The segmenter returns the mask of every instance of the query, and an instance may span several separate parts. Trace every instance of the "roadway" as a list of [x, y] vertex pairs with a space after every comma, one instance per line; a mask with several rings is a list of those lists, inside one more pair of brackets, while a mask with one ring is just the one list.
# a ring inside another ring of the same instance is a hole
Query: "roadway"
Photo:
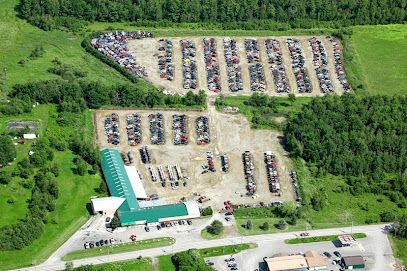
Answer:
[[[144, 234], [143, 239], [166, 236], [170, 236], [176, 238], [176, 243], [171, 246], [117, 254], [101, 256], [72, 261], [75, 267], [90, 264], [101, 264], [134, 259], [140, 256], [153, 258], [161, 255], [165, 255], [193, 248], [203, 248], [252, 242], [258, 244], [258, 248], [242, 252], [235, 256], [239, 264], [240, 270], [252, 270], [259, 268], [259, 264], [264, 256], [270, 256], [278, 252], [294, 253], [303, 252], [310, 249], [314, 249], [319, 252], [330, 250], [338, 250], [344, 255], [362, 255], [367, 258], [368, 270], [375, 271], [388, 271], [395, 270], [393, 266], [395, 263], [390, 244], [383, 229], [385, 225], [372, 225], [356, 226], [352, 228], [338, 228], [315, 230], [309, 231], [310, 236], [341, 234], [355, 232], [362, 232], [367, 234], [367, 238], [360, 240], [359, 246], [351, 248], [335, 248], [331, 242], [316, 243], [295, 245], [288, 245], [284, 243], [284, 239], [294, 238], [298, 236], [300, 232], [292, 232], [247, 236], [236, 236], [224, 238], [216, 240], [203, 240], [200, 236], [200, 230], [214, 219], [219, 218], [215, 215], [212, 219], [194, 220], [198, 225], [192, 228], [180, 228], [170, 231], [156, 231]], [[44, 263], [37, 266], [19, 269], [17, 270], [38, 271], [44, 271], [63, 270], [65, 267], [65, 262], [61, 260], [62, 256], [76, 243], [83, 238], [83, 234], [87, 234], [86, 231], [95, 226], [97, 219], [92, 220], [94, 221], [89, 221], [81, 230], [76, 233], [63, 245]]]

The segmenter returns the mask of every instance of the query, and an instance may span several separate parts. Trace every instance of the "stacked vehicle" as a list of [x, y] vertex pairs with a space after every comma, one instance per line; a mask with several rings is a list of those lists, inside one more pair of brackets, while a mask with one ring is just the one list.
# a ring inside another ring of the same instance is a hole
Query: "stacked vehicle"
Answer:
[[343, 87], [346, 93], [347, 92], [351, 90], [351, 88], [346, 78], [346, 76], [343, 68], [342, 55], [342, 51], [339, 42], [336, 38], [332, 37], [330, 40], [333, 46], [335, 65], [336, 74], [339, 81]]
[[214, 159], [213, 152], [209, 151], [206, 152], [207, 156], [207, 169], [212, 172], [216, 172], [215, 166], [214, 163]]
[[235, 39], [225, 38], [223, 39], [224, 49], [224, 54], [227, 68], [228, 82], [229, 91], [234, 92], [241, 91], [243, 90], [243, 86], [241, 70], [240, 61], [238, 53], [237, 42]]
[[159, 41], [158, 58], [158, 62], [160, 77], [161, 78], [171, 81], [174, 79], [174, 74], [173, 53], [173, 44], [171, 40], [167, 39], [160, 39]]
[[197, 64], [195, 59], [196, 55], [196, 47], [193, 41], [189, 39], [182, 39], [180, 41], [182, 53], [183, 71], [183, 75], [184, 81], [183, 85], [184, 89], [196, 89], [197, 87]]
[[161, 145], [165, 143], [164, 119], [163, 115], [160, 112], [156, 114], [151, 114], [149, 115], [150, 125], [151, 139], [151, 143], [155, 145]]
[[300, 191], [297, 179], [297, 176], [296, 171], [292, 171], [291, 170], [290, 175], [293, 185], [295, 189], [296, 197], [296, 201], [300, 202], [302, 200]]
[[290, 87], [284, 64], [283, 62], [282, 53], [279, 40], [274, 39], [265, 39], [266, 52], [268, 57], [268, 62], [269, 62], [273, 77], [275, 86], [278, 93], [290, 93]]
[[141, 143], [142, 139], [141, 119], [141, 115], [134, 113], [136, 114], [131, 114], [127, 116], [127, 124], [126, 128], [129, 146], [135, 146]]
[[313, 56], [313, 62], [319, 82], [320, 88], [323, 93], [333, 92], [333, 87], [332, 82], [329, 75], [329, 71], [327, 66], [328, 64], [328, 57], [326, 51], [322, 42], [314, 37], [308, 40], [311, 47]]
[[207, 85], [209, 90], [217, 93], [221, 91], [221, 87], [220, 72], [219, 64], [217, 58], [218, 57], [217, 52], [217, 46], [216, 39], [214, 38], [205, 38], [203, 39], [204, 51], [204, 57], [207, 74]]
[[269, 186], [271, 192], [274, 193], [278, 193], [280, 190], [279, 175], [278, 175], [276, 159], [275, 155], [270, 151], [266, 151], [264, 154], [264, 160], [266, 165], [266, 169]]
[[151, 163], [151, 155], [150, 151], [149, 151], [147, 146], [143, 146], [139, 151], [140, 151], [141, 159], [144, 164], [148, 164]]
[[249, 64], [249, 72], [251, 84], [251, 91], [259, 91], [264, 92], [266, 89], [266, 81], [264, 73], [264, 69], [260, 62], [260, 52], [257, 40], [253, 39], [245, 39], [245, 45], [247, 60]]
[[199, 116], [196, 120], [196, 128], [197, 140], [197, 144], [200, 145], [209, 144], [210, 142], [209, 120], [207, 116]]
[[252, 195], [256, 192], [257, 188], [256, 183], [254, 176], [254, 169], [255, 169], [253, 161], [253, 156], [250, 151], [245, 151], [242, 156], [243, 160], [245, 178], [246, 178], [247, 183], [246, 187], [248, 191], [248, 195]]
[[105, 134], [107, 137], [107, 142], [116, 145], [120, 144], [120, 139], [119, 122], [119, 118], [118, 114], [114, 113], [111, 114], [105, 117], [104, 122], [104, 126]]
[[188, 144], [188, 139], [189, 141], [188, 134], [188, 126], [187, 117], [185, 114], [179, 115], [175, 114], [174, 116], [173, 114], [173, 127], [172, 125], [173, 131], [173, 141], [174, 145], [184, 145]]
[[224, 152], [221, 156], [222, 171], [224, 172], [228, 172], [229, 170], [229, 158], [227, 154], [225, 153]]
[[131, 52], [129, 50], [127, 46], [127, 41], [130, 39], [136, 39], [149, 38], [153, 37], [152, 33], [144, 31], [131, 32], [119, 31], [103, 34], [91, 40], [91, 45], [97, 50], [123, 67], [131, 73], [140, 78], [147, 77], [147, 73], [145, 68], [138, 64], [136, 60], [136, 56]]
[[305, 67], [305, 59], [302, 53], [301, 45], [299, 40], [290, 38], [287, 41], [287, 45], [290, 53], [292, 66], [293, 71], [296, 79], [298, 90], [301, 93], [308, 93], [312, 92], [312, 86], [311, 81], [309, 77], [307, 69]]

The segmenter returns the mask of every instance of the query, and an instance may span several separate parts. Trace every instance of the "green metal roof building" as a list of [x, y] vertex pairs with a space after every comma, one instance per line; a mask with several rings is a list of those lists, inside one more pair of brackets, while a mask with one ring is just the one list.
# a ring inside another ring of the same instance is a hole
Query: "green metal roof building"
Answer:
[[199, 217], [199, 208], [196, 202], [189, 202], [141, 208], [130, 180], [119, 152], [114, 149], [104, 149], [101, 151], [102, 161], [102, 170], [111, 195], [113, 197], [117, 197], [124, 198], [124, 201], [117, 210], [122, 226], [157, 222], [185, 218]]

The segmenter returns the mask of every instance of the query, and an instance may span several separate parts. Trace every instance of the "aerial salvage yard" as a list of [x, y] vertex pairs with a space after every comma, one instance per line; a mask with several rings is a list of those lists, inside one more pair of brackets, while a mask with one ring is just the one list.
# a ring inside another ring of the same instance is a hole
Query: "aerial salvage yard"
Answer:
[[97, 110], [94, 115], [97, 133], [96, 138], [99, 148], [114, 148], [120, 150], [125, 163], [134, 165], [140, 173], [147, 195], [157, 194], [160, 199], [169, 202], [176, 202], [182, 199], [197, 200], [203, 196], [211, 199], [204, 204], [210, 205], [216, 209], [222, 209], [224, 201], [230, 201], [234, 204], [257, 205], [261, 202], [268, 204], [275, 202], [296, 200], [295, 191], [290, 174], [292, 167], [287, 154], [280, 143], [282, 134], [276, 131], [264, 130], [252, 130], [246, 118], [240, 115], [220, 113], [211, 106], [207, 111], [151, 110]]
[[[323, 36], [273, 37], [171, 37], [162, 38], [158, 37], [151, 38], [148, 32], [139, 38], [129, 37], [124, 51], [130, 53], [132, 58], [145, 73], [142, 77], [159, 87], [180, 93], [184, 93], [190, 90], [195, 91], [203, 88], [210, 95], [221, 93], [225, 95], [249, 95], [255, 92], [261, 92], [269, 95], [284, 96], [293, 93], [299, 96], [318, 96], [333, 92], [340, 95], [351, 90], [343, 72], [341, 47], [337, 39]], [[118, 63], [124, 62], [119, 58]]]

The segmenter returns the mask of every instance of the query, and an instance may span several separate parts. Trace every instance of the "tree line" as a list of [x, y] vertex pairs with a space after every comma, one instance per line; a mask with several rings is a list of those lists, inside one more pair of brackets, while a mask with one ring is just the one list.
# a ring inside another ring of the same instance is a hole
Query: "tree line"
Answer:
[[[190, 91], [185, 96], [175, 95], [166, 95], [152, 86], [148, 85], [142, 87], [132, 84], [126, 84], [111, 86], [107, 86], [96, 82], [92, 82], [81, 80], [69, 81], [56, 79], [15, 85], [8, 96], [16, 101], [10, 104], [19, 103], [29, 105], [33, 103], [47, 104], [52, 103], [58, 105], [58, 110], [65, 112], [81, 112], [86, 108], [96, 109], [102, 106], [139, 107], [186, 107], [190, 106], [201, 107], [206, 107], [206, 95], [204, 91], [200, 91], [197, 95]], [[9, 111], [3, 108], [3, 114]], [[28, 106], [21, 110], [22, 111], [28, 110]], [[11, 113], [15, 111], [10, 109]], [[8, 107], [7, 103], [4, 107]]]
[[326, 0], [200, 0], [181, 1], [177, 0], [119, 0], [115, 1], [105, 0], [21, 0], [18, 9], [20, 15], [32, 23], [44, 29], [50, 29], [60, 26], [71, 28], [76, 26], [82, 21], [97, 21], [108, 22], [131, 21], [146, 21], [184, 23], [217, 22], [224, 23], [266, 21], [287, 23], [294, 22], [294, 27], [304, 27], [300, 24], [308, 24], [312, 22], [335, 21], [343, 25], [403, 23], [406, 19], [406, 2], [402, 0], [382, 0], [368, 1], [348, 0], [344, 1]]
[[367, 192], [386, 195], [400, 207], [406, 208], [407, 185], [407, 97], [401, 96], [388, 97], [382, 96], [358, 97], [354, 95], [345, 95], [341, 96], [328, 96], [316, 98], [310, 103], [304, 106], [298, 114], [290, 118], [284, 132], [288, 149], [293, 156], [300, 157], [311, 164], [315, 165], [319, 170], [345, 176], [347, 182], [351, 187], [350, 192], [356, 194]]

